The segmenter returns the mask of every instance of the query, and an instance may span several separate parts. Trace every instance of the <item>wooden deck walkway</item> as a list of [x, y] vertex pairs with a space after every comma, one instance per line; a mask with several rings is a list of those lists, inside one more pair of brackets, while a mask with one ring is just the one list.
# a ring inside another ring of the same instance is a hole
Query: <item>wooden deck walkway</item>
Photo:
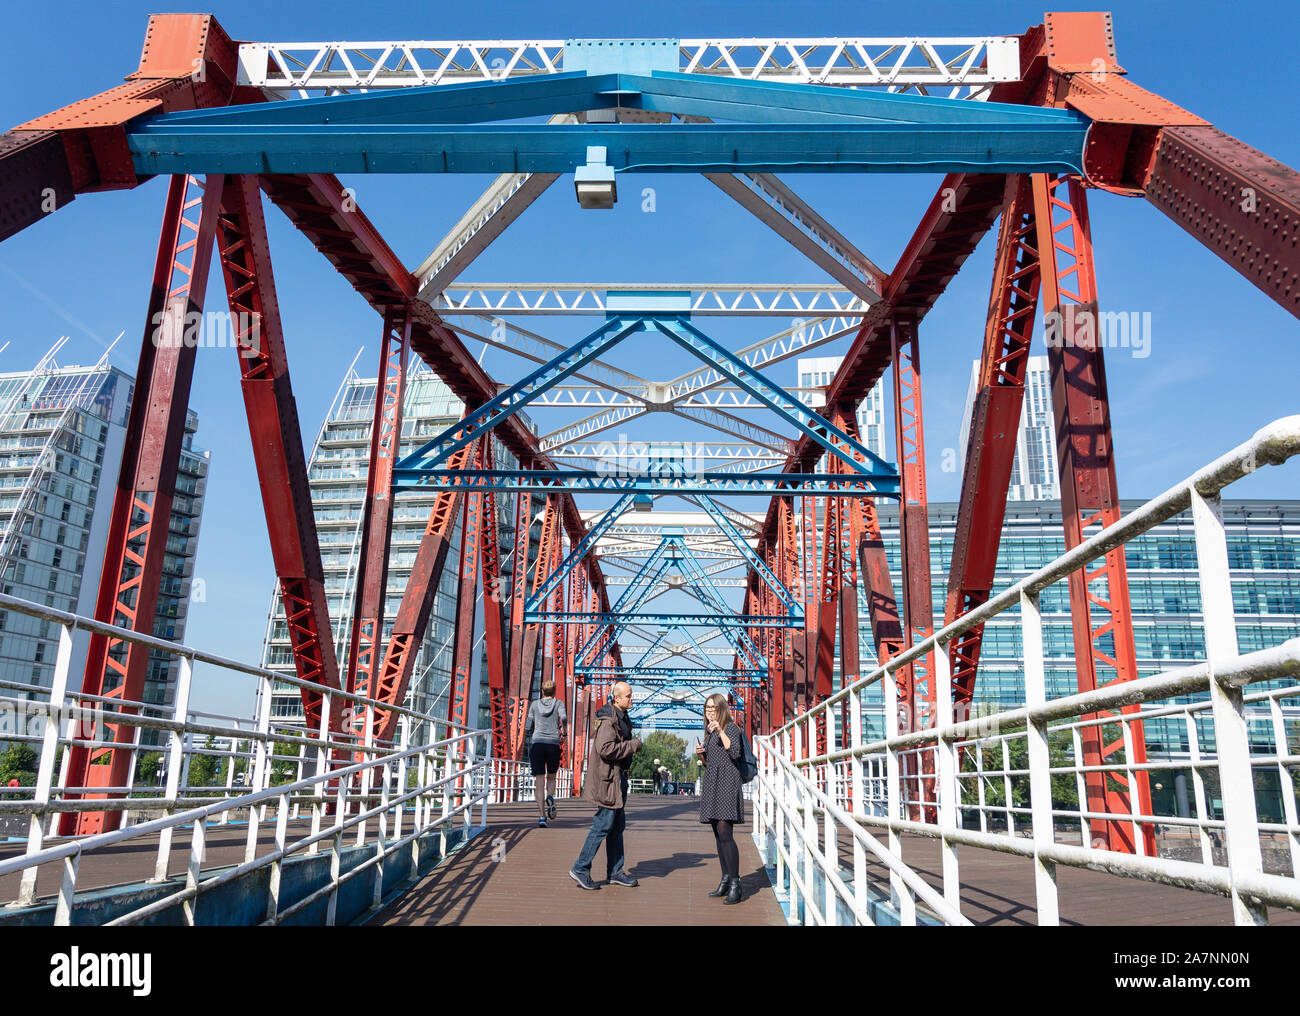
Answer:
[[[626, 869], [641, 882], [636, 889], [604, 885], [599, 892], [581, 890], [568, 874], [585, 839], [594, 808], [581, 800], [559, 800], [557, 818], [547, 829], [538, 828], [535, 804], [490, 807], [489, 827], [435, 871], [369, 921], [370, 925], [555, 925], [620, 926], [670, 925], [781, 926], [787, 925], [759, 859], [747, 824], [736, 830], [745, 900], [732, 907], [706, 895], [718, 885], [720, 875], [711, 828], [698, 822], [698, 798], [637, 795], [629, 799], [625, 837]], [[592, 878], [603, 883], [606, 872], [603, 847], [593, 866]]]

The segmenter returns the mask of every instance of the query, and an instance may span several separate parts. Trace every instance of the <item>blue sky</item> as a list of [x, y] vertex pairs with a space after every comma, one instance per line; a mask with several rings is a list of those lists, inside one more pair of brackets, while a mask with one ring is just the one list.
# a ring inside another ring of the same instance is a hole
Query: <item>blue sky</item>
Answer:
[[[1298, 412], [1296, 321], [1145, 202], [1093, 193], [1091, 207], [1102, 309], [1151, 313], [1151, 355], [1107, 359], [1121, 492], [1127, 498], [1151, 497], [1274, 418]], [[260, 41], [500, 38], [1011, 34], [1040, 21], [1045, 3], [861, 5], [822, 3], [559, 4], [534, 2], [469, 5], [221, 3], [214, 11], [232, 37]], [[818, 270], [698, 176], [637, 176], [620, 182], [624, 198], [613, 212], [581, 213], [565, 180], [556, 184], [467, 273], [466, 279], [501, 281], [825, 281]], [[132, 191], [88, 195], [0, 246], [0, 356], [0, 370], [27, 369], [61, 335], [70, 335], [63, 362], [93, 362], [107, 342], [124, 332], [113, 362], [134, 371], [166, 182], [154, 180]], [[1290, 5], [1152, 3], [1112, 5], [1119, 59], [1131, 78], [1289, 165], [1300, 165], [1289, 68], [1267, 50], [1267, 40], [1291, 38], [1300, 24]], [[187, 642], [246, 660], [259, 657], [273, 575], [232, 351], [201, 348], [191, 404], [201, 419], [196, 443], [212, 451], [211, 478], [195, 575], [205, 580], [208, 601], [193, 605]], [[0, 93], [0, 123], [13, 125], [115, 85], [136, 66], [150, 4], [48, 4], [9, 7], [0, 52], [10, 87]], [[379, 318], [273, 208], [267, 213], [276, 279], [303, 433], [310, 442], [349, 362], [364, 344], [360, 366], [372, 374]], [[922, 340], [931, 500], [955, 500], [961, 478], [940, 468], [944, 451], [955, 446], [970, 364], [980, 349], [992, 254], [991, 234], [925, 321]], [[789, 182], [877, 263], [891, 267], [936, 188], [936, 176], [789, 177]], [[406, 264], [417, 265], [482, 190], [483, 177], [365, 177], [352, 180], [359, 202]], [[692, 363], [645, 343], [618, 351], [613, 362], [661, 377], [681, 373]], [[1268, 470], [1233, 487], [1235, 497], [1295, 497], [1294, 473]], [[200, 690], [199, 708], [243, 708], [247, 686]], [[749, 341], [780, 330], [776, 321], [714, 330], [726, 342]], [[551, 320], [535, 329], [558, 340], [579, 337], [591, 323]], [[523, 373], [517, 362], [490, 353], [484, 363], [500, 378]], [[656, 212], [643, 214], [636, 196], [644, 186], [656, 189]], [[225, 305], [219, 270], [209, 283], [209, 309]], [[777, 381], [793, 382], [793, 364], [777, 373]], [[1096, 4], [1057, 4], [1055, 9], [1096, 9]], [[656, 433], [628, 428], [632, 441]]]

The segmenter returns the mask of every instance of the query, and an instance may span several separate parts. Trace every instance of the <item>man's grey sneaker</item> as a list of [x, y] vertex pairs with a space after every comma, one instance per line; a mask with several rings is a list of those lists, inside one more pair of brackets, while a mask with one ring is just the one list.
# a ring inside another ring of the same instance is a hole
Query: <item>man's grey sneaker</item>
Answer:
[[571, 869], [569, 875], [582, 889], [591, 890], [599, 890], [601, 887], [591, 879], [590, 875], [585, 873], [580, 873]]
[[553, 796], [547, 794], [545, 801], [547, 817], [551, 819], [555, 819], [557, 811], [555, 801]]
[[539, 828], [548, 828], [548, 822], [546, 817], [539, 817], [538, 824]]
[[608, 882], [612, 885], [627, 887], [637, 887], [639, 882], [625, 872], [620, 872], [617, 874], [609, 877]]

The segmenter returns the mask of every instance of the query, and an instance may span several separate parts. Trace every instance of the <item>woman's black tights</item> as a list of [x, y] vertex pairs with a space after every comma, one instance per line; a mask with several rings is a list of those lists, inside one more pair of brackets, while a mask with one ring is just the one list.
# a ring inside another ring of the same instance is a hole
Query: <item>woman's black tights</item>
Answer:
[[723, 876], [739, 878], [739, 852], [738, 847], [733, 837], [733, 822], [725, 820], [712, 820], [711, 824], [715, 838], [716, 846]]

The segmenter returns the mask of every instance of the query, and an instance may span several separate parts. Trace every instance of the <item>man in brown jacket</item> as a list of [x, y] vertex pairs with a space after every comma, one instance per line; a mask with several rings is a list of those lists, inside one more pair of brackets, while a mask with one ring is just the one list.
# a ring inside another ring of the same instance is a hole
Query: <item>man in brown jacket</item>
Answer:
[[610, 700], [596, 714], [598, 722], [592, 741], [584, 796], [598, 807], [579, 858], [569, 873], [582, 889], [597, 890], [602, 887], [591, 879], [592, 864], [602, 841], [606, 843], [608, 884], [635, 888], [639, 882], [624, 871], [624, 838], [628, 764], [641, 746], [641, 741], [633, 736], [628, 710], [632, 702], [632, 687], [621, 680], [614, 685]]

